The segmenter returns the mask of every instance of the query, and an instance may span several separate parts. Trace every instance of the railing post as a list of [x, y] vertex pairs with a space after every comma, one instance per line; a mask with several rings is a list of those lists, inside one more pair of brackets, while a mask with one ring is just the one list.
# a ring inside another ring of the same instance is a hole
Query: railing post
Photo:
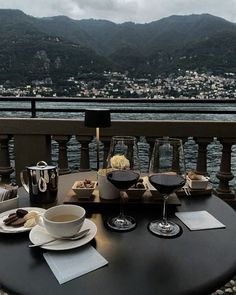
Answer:
[[220, 170], [216, 175], [219, 180], [219, 184], [215, 191], [219, 197], [223, 198], [224, 199], [231, 199], [235, 197], [235, 192], [231, 190], [230, 186], [229, 185], [229, 181], [233, 179], [235, 177], [234, 176], [231, 171], [231, 150], [232, 146], [236, 141], [236, 139], [228, 139], [220, 138], [219, 140], [221, 143], [223, 147], [222, 148], [222, 154], [221, 159]]
[[71, 136], [61, 135], [57, 135], [53, 136], [53, 138], [58, 144], [59, 145], [58, 162], [59, 174], [61, 175], [70, 173], [71, 171], [68, 165], [67, 145], [67, 144], [69, 140], [70, 140]]
[[31, 101], [31, 118], [36, 118], [36, 102], [33, 98]]
[[9, 183], [10, 181], [10, 174], [15, 170], [11, 167], [10, 163], [9, 150], [9, 141], [11, 137], [8, 135], [0, 135], [0, 168], [1, 182], [4, 183]]
[[76, 136], [76, 140], [81, 143], [81, 149], [80, 166], [79, 171], [86, 171], [90, 170], [90, 165], [89, 148], [89, 144], [91, 141], [93, 137], [91, 136]]
[[206, 175], [208, 174], [207, 169], [207, 148], [208, 144], [212, 142], [213, 138], [203, 138], [199, 137], [197, 138], [193, 138], [198, 145], [198, 152], [197, 157], [196, 172], [197, 174]]

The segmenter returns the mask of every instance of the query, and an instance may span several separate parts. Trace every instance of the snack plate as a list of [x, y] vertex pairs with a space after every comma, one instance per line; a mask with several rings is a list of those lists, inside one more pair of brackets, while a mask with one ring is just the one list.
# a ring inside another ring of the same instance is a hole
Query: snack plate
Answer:
[[6, 226], [3, 221], [3, 220], [7, 218], [9, 214], [16, 212], [17, 209], [22, 209], [26, 210], [30, 212], [31, 211], [35, 211], [39, 213], [44, 213], [45, 211], [45, 209], [36, 207], [24, 207], [22, 208], [17, 208], [6, 211], [0, 214], [0, 233], [17, 233], [30, 231], [33, 228], [27, 228], [23, 226], [16, 227], [10, 226]]
[[97, 181], [92, 181], [93, 183], [93, 187], [91, 188], [81, 187], [83, 188], [78, 187], [78, 183], [82, 181], [77, 181], [73, 184], [72, 189], [74, 192], [78, 197], [78, 198], [85, 199], [89, 199], [91, 196], [93, 192], [96, 188], [97, 184]]
[[189, 187], [194, 190], [195, 189], [201, 190], [205, 190], [207, 188], [208, 184], [208, 179], [205, 177], [201, 175], [201, 179], [196, 180], [192, 179], [187, 176], [186, 179], [186, 181]]

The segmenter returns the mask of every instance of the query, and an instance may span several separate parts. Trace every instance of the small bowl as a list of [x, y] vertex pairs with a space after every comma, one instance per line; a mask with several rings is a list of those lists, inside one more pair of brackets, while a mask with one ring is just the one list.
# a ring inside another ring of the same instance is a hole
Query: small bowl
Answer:
[[79, 183], [81, 183], [81, 181], [77, 181], [73, 184], [72, 189], [79, 198], [88, 199], [90, 198], [97, 185], [97, 181], [91, 181], [93, 185], [93, 186], [89, 188], [83, 187], [79, 187]]
[[208, 183], [208, 179], [202, 175], [201, 174], [201, 179], [197, 180], [190, 179], [188, 176], [186, 178], [188, 186], [192, 189], [196, 189], [201, 190], [201, 189], [203, 190], [207, 188]]
[[126, 191], [126, 192], [128, 196], [128, 198], [133, 199], [140, 199], [142, 198], [144, 193], [146, 192], [147, 188], [147, 187], [145, 188], [131, 188]]
[[146, 181], [146, 178], [144, 177], [140, 178], [142, 179], [142, 183], [144, 187], [143, 188], [137, 187], [133, 187], [129, 188], [126, 192], [128, 196], [128, 198], [133, 199], [141, 199], [148, 188]]
[[14, 198], [10, 199], [0, 202], [0, 213], [4, 212], [8, 210], [18, 208], [19, 196], [15, 196]]

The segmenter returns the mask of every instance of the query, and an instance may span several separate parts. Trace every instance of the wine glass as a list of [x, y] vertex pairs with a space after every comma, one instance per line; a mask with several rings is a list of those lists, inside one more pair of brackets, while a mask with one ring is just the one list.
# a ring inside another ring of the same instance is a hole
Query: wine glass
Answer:
[[120, 231], [127, 231], [134, 228], [136, 226], [136, 222], [134, 218], [130, 216], [125, 215], [123, 210], [124, 194], [125, 191], [137, 182], [140, 176], [140, 165], [138, 153], [138, 148], [136, 138], [131, 136], [113, 136], [111, 140], [110, 148], [107, 161], [107, 178], [116, 188], [120, 190], [120, 195], [121, 199], [120, 204], [120, 212], [118, 216], [113, 217], [109, 218], [107, 223], [110, 228]]
[[184, 186], [186, 179], [184, 155], [182, 140], [173, 138], [158, 138], [155, 142], [150, 162], [149, 169], [149, 182], [154, 186], [164, 199], [163, 210], [163, 215], [162, 220], [155, 220], [149, 223], [149, 230], [153, 233], [159, 236], [172, 237], [177, 235], [180, 231], [180, 227], [173, 222], [167, 220], [166, 207], [166, 202], [169, 195], [180, 188]]

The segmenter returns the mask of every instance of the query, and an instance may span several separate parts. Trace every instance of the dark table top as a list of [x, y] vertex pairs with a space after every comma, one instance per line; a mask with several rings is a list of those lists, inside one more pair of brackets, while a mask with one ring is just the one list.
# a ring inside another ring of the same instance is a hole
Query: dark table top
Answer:
[[[147, 226], [150, 221], [161, 217], [161, 207], [154, 210], [137, 210], [129, 212], [137, 221], [137, 226], [133, 231], [121, 233], [107, 229], [105, 221], [113, 212], [92, 213], [87, 215], [97, 226], [98, 231], [96, 237], [91, 243], [108, 261], [108, 265], [61, 285], [57, 281], [44, 259], [42, 254], [45, 250], [38, 248], [28, 248], [29, 241], [28, 233], [14, 234], [0, 234], [0, 286], [11, 294], [34, 295], [66, 294], [97, 295], [101, 294], [106, 295], [111, 294], [148, 295], [209, 294], [225, 283], [236, 273], [236, 215], [233, 209], [216, 196], [206, 197], [181, 197], [181, 206], [168, 210], [169, 216], [181, 226], [183, 231], [181, 236], [171, 239], [164, 239], [155, 236], [148, 231]], [[174, 211], [194, 211], [196, 210], [206, 210], [227, 226], [223, 229], [217, 229], [197, 231], [191, 231], [174, 216]], [[60, 177], [59, 202], [63, 200], [64, 195], [79, 176], [74, 174]], [[26, 205], [27, 201], [21, 192], [21, 205]]]

